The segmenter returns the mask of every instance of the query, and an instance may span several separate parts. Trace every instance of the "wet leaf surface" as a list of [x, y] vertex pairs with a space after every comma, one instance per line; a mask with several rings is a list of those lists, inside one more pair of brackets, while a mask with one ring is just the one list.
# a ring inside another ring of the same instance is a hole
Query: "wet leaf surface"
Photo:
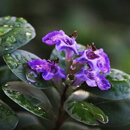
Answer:
[[67, 100], [64, 105], [64, 107], [67, 113], [74, 119], [85, 124], [92, 125], [98, 125], [99, 123], [98, 124], [97, 120], [104, 124], [107, 123], [108, 123], [108, 118], [101, 109], [91, 103], [83, 101], [84, 100], [89, 96], [88, 93], [87, 93], [80, 91], [78, 92], [74, 92]]
[[109, 81], [111, 85], [111, 89], [104, 91], [100, 90], [97, 86], [97, 88], [93, 87], [95, 88], [87, 86], [87, 84], [86, 83], [82, 84], [80, 88], [78, 89], [82, 89], [89, 92], [101, 97], [102, 98], [113, 100], [117, 100], [126, 99], [130, 97], [130, 75], [127, 74], [122, 71], [115, 69], [111, 69], [111, 72], [110, 73], [106, 75], [106, 77]]
[[0, 129], [3, 130], [11, 130], [15, 128], [18, 122], [18, 118], [12, 109], [2, 101], [0, 99]]
[[47, 81], [45, 80], [41, 77], [34, 76], [37, 75], [35, 71], [30, 68], [29, 69], [28, 62], [29, 61], [30, 61], [34, 59], [40, 59], [39, 57], [29, 52], [22, 50], [16, 50], [16, 51], [9, 54], [4, 55], [3, 57], [8, 66], [15, 75], [23, 81], [29, 84], [34, 87], [41, 89], [45, 89], [49, 87], [50, 87], [50, 81]]
[[50, 102], [45, 94], [39, 89], [37, 89], [25, 83], [20, 81], [15, 81], [17, 82], [9, 82], [4, 85], [3, 86], [3, 90], [6, 95], [19, 105], [25, 109], [36, 115], [45, 119], [52, 119], [53, 117], [53, 112], [52, 107], [50, 103]]
[[33, 27], [23, 18], [12, 17], [10, 16], [4, 16], [6, 17], [1, 17], [0, 20], [0, 55], [3, 55], [9, 53], [26, 44], [32, 39], [35, 37], [35, 31]]

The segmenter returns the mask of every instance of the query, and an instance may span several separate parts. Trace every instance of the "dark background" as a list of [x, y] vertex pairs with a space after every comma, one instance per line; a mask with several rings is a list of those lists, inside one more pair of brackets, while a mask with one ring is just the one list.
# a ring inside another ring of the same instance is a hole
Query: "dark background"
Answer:
[[37, 35], [35, 39], [34, 39], [29, 43], [20, 49], [23, 49], [34, 53], [42, 58], [49, 58], [50, 53], [54, 46], [48, 46], [44, 44], [41, 40], [43, 36], [50, 32], [54, 30], [64, 30], [68, 35], [77, 29], [79, 37], [77, 38], [77, 42], [85, 45], [94, 42], [97, 48], [104, 48], [104, 50], [109, 56], [111, 63], [111, 67], [114, 68], [120, 69], [130, 74], [130, 16], [130, 0], [0, 0], [0, 17], [10, 15], [12, 16], [23, 17], [30, 23], [34, 26]]
[[[37, 55], [42, 58], [49, 58], [51, 51], [55, 46], [48, 46], [41, 41], [42, 37], [48, 33], [54, 30], [64, 30], [68, 35], [77, 29], [79, 37], [77, 38], [77, 42], [85, 45], [90, 44], [94, 42], [97, 48], [103, 48], [108, 55], [110, 59], [112, 68], [116, 68], [124, 71], [130, 75], [130, 0], [0, 0], [0, 17], [7, 16], [7, 15], [25, 18], [35, 28], [36, 32], [36, 38], [26, 45], [20, 49], [23, 49], [29, 51]], [[5, 64], [0, 57], [0, 64]], [[120, 128], [125, 129], [126, 128]], [[16, 103], [14, 106], [15, 107]]]

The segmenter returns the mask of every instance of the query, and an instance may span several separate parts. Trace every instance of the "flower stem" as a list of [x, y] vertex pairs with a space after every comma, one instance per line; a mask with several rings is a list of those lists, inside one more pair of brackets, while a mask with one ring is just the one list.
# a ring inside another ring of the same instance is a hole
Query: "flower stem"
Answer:
[[64, 108], [63, 107], [65, 100], [66, 102], [67, 97], [66, 93], [69, 86], [67, 85], [66, 85], [62, 94], [61, 97], [60, 105], [58, 118], [57, 119], [55, 128], [52, 130], [60, 130], [60, 128], [62, 124], [64, 121], [64, 116], [63, 118], [64, 112]]

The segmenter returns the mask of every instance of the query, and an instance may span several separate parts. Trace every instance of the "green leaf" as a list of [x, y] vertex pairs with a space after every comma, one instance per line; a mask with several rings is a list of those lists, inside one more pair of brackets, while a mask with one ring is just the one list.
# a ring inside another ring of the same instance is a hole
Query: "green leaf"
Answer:
[[70, 96], [66, 102], [65, 101], [64, 107], [66, 111], [71, 117], [80, 122], [91, 125], [98, 125], [98, 124], [97, 120], [105, 124], [106, 123], [108, 122], [108, 118], [104, 113], [102, 110], [90, 103], [82, 101], [83, 100], [84, 100], [89, 96], [88, 93], [85, 93], [81, 91], [79, 92], [75, 92]]
[[119, 70], [115, 69], [111, 69], [111, 72], [110, 73], [106, 75], [106, 77], [109, 81], [111, 85], [111, 89], [104, 91], [100, 90], [97, 86], [97, 88], [90, 87], [86, 85], [88, 84], [84, 83], [83, 85], [81, 85], [80, 89], [82, 89], [89, 92], [94, 94], [100, 97], [105, 99], [118, 100], [129, 98], [130, 92], [130, 75], [127, 74]]
[[[54, 48], [51, 54], [50, 59], [53, 60], [59, 58], [59, 61], [58, 65], [64, 70], [66, 70], [65, 59], [65, 51], [57, 51], [56, 48]], [[86, 47], [80, 44], [78, 44], [78, 49], [79, 47], [78, 51], [81, 51], [86, 49]], [[75, 55], [72, 57], [76, 58], [78, 56]]]
[[[78, 43], [78, 49], [76, 50], [81, 51], [88, 49], [87, 48], [87, 47], [83, 45]], [[76, 58], [80, 55], [76, 56], [78, 55], [74, 55], [74, 58]]]
[[38, 128], [36, 130], [39, 128], [42, 128], [40, 130], [42, 129], [43, 130], [45, 129], [41, 126], [39, 121], [37, 117], [31, 114], [26, 112], [27, 113], [23, 112], [21, 112], [17, 113], [17, 114], [19, 118], [19, 121], [17, 127], [16, 126], [15, 130], [23, 130], [28, 128], [28, 130], [30, 126], [31, 129], [32, 130], [32, 128], [31, 127], [34, 126], [34, 128]]
[[58, 65], [64, 70], [66, 70], [65, 59], [65, 52], [63, 51], [57, 51], [56, 48], [54, 48], [51, 54], [50, 58], [51, 60], [55, 60], [55, 59], [59, 58], [59, 62]]
[[38, 124], [30, 124], [30, 125], [23, 127], [20, 129], [18, 130], [31, 130], [29, 129], [34, 130], [45, 130], [45, 128], [42, 128], [44, 127]]
[[91, 128], [87, 126], [85, 126], [82, 124], [80, 124], [76, 122], [77, 123], [73, 122], [66, 122], [62, 125], [61, 130], [101, 130], [98, 128]]
[[[27, 67], [28, 61], [30, 61], [34, 59], [40, 59], [40, 58], [33, 54], [29, 52], [21, 50], [16, 50], [16, 51], [10, 54], [7, 54], [3, 56], [4, 59], [7, 64], [13, 73], [23, 81], [29, 84], [34, 87], [41, 89], [44, 89], [50, 87], [50, 82], [45, 80], [42, 78], [35, 77], [30, 71], [30, 70], [33, 71]], [[27, 77], [32, 80], [36, 82], [33, 83], [28, 80], [27, 81]]]
[[12, 109], [2, 101], [0, 99], [0, 130], [13, 130], [16, 126], [18, 122], [18, 119], [16, 115]]
[[4, 93], [2, 89], [2, 84], [3, 84], [10, 81], [18, 81], [19, 79], [19, 78], [15, 76], [7, 66], [4, 66], [0, 67], [0, 97], [1, 99], [5, 99], [6, 100], [5, 98], [7, 97]]
[[52, 119], [54, 114], [53, 113], [52, 107], [48, 99], [44, 93], [43, 94], [42, 90], [37, 89], [28, 85], [29, 84], [27, 84], [23, 82], [17, 81], [15, 82], [9, 82], [3, 86], [3, 89], [6, 95], [19, 105], [25, 109], [31, 112], [36, 115], [45, 119]]
[[59, 112], [60, 98], [60, 96], [58, 92], [54, 87], [50, 87], [50, 88], [42, 90], [46, 95], [51, 103], [53, 107], [53, 109], [57, 115]]
[[7, 66], [4, 66], [0, 67], [0, 86], [4, 83], [11, 81], [14, 81], [19, 80], [18, 77], [15, 76]]
[[[93, 95], [89, 95], [91, 96], [85, 101], [90, 102], [91, 102], [97, 106], [101, 109], [108, 115], [109, 119], [109, 120], [108, 124], [103, 125], [103, 127], [117, 127], [124, 126], [130, 124], [130, 99], [118, 100], [111, 100], [103, 99], [99, 97]], [[101, 125], [102, 127], [102, 124]]]
[[29, 41], [35, 37], [35, 31], [33, 27], [23, 18], [11, 17], [12, 16], [8, 16], [4, 17], [1, 17], [0, 20], [0, 48], [1, 46], [0, 51], [0, 55], [3, 55], [11, 52], [24, 45], [29, 42]]
[[109, 123], [105, 125], [107, 126], [105, 127], [110, 126], [114, 126], [112, 127], [118, 126], [116, 127], [123, 126], [130, 124], [130, 99], [128, 100], [115, 101], [111, 101], [99, 103], [95, 104], [100, 108], [108, 115], [109, 119]]
[[16, 128], [18, 128], [19, 126], [19, 128], [29, 124], [37, 124], [41, 123], [39, 122], [37, 117], [36, 116], [31, 114], [32, 113], [22, 112], [18, 112], [17, 114], [19, 118], [19, 120], [18, 124]]

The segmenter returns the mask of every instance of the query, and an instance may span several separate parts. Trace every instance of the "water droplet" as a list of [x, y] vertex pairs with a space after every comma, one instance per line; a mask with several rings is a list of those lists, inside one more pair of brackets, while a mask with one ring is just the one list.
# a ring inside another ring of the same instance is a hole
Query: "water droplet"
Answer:
[[13, 28], [7, 25], [3, 25], [5, 26], [0, 26], [0, 36], [4, 35], [11, 31], [12, 29]]
[[4, 25], [4, 27], [9, 27], [9, 25]]
[[19, 28], [20, 26], [20, 24], [18, 24], [15, 26]]
[[41, 107], [38, 107], [38, 110], [41, 110]]
[[20, 92], [17, 92], [18, 95], [20, 95]]
[[28, 83], [35, 83], [37, 81], [35, 81], [37, 77], [38, 76], [36, 72], [30, 69], [27, 69], [26, 72], [26, 79], [31, 82]]
[[22, 18], [17, 18], [17, 22], [26, 23], [28, 22], [23, 18], [21, 17]]
[[32, 36], [31, 32], [26, 32], [26, 36], [27, 38], [31, 38]]
[[9, 36], [11, 37], [7, 37], [6, 40], [7, 43], [15, 43], [16, 41], [15, 37], [13, 36]]
[[9, 16], [5, 16], [4, 19], [6, 20], [10, 20], [11, 17]]
[[6, 58], [8, 62], [8, 65], [12, 68], [10, 69], [15, 69], [19, 66], [18, 65], [14, 58], [9, 54]]
[[21, 30], [19, 29], [18, 29], [14, 31], [14, 34], [19, 34], [17, 33]]
[[8, 87], [10, 85], [6, 84], [5, 83], [5, 87]]
[[8, 49], [10, 48], [5, 48], [6, 51], [10, 50]]

